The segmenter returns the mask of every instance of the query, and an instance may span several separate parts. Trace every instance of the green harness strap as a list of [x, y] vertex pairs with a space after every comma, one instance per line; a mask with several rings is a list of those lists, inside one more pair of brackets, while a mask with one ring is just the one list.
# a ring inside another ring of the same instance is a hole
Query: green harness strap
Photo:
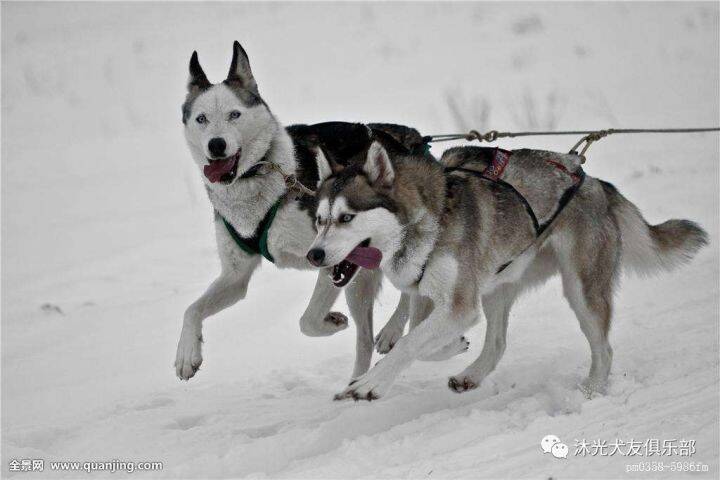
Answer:
[[277, 212], [281, 203], [281, 198], [271, 208], [266, 216], [263, 220], [262, 227], [262, 232], [261, 232], [259, 245], [260, 249], [260, 254], [272, 263], [274, 263], [274, 259], [270, 253], [268, 249], [267, 241], [268, 239], [268, 233]]
[[282, 196], [269, 210], [258, 226], [258, 228], [254, 236], [250, 238], [242, 237], [236, 230], [224, 217], [220, 216], [228, 232], [240, 249], [251, 255], [261, 255], [272, 263], [274, 263], [274, 259], [270, 253], [267, 246], [268, 233], [277, 212], [282, 202]]

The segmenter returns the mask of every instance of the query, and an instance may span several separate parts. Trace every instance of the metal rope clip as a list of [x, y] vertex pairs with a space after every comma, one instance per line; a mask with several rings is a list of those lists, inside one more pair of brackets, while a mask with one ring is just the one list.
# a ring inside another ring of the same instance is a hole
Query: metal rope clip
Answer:
[[494, 142], [498, 137], [498, 130], [492, 130], [482, 135], [478, 130], [470, 130], [464, 138], [468, 141], [477, 140], [480, 142]]
[[285, 181], [286, 187], [289, 189], [294, 189], [296, 186], [298, 182], [297, 177], [293, 174], [289, 174], [291, 175], [286, 175], [284, 179]]
[[[300, 182], [295, 174], [286, 175], [282, 171], [278, 170], [284, 177], [285, 183], [288, 190], [294, 190], [300, 194], [300, 196], [304, 195], [311, 196], [315, 196], [315, 191], [311, 190], [304, 185]], [[300, 197], [296, 197], [297, 201]]]
[[[585, 154], [589, 148], [592, 143], [597, 141], [615, 132], [611, 129], [607, 130], [600, 130], [589, 134], [585, 136], [579, 141], [571, 148], [570, 153], [577, 154], [581, 159], [581, 163], [584, 164], [586, 160]], [[585, 144], [578, 155], [577, 150], [584, 142]]]

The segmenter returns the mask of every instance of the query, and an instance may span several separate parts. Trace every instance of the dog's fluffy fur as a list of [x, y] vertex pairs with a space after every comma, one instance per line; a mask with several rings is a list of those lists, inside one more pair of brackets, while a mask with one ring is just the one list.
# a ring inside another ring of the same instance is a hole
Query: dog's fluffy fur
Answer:
[[[588, 176], [569, 204], [538, 239], [526, 208], [511, 190], [463, 171], [445, 172], [443, 163], [470, 167], [477, 158], [467, 149], [458, 163], [458, 149], [452, 151], [439, 163], [422, 156], [402, 154], [390, 137], [375, 131], [376, 141], [368, 149], [365, 164], [345, 167], [329, 164], [320, 169], [322, 178], [317, 213], [321, 228], [311, 248], [324, 250], [326, 267], [341, 261], [361, 243], [382, 251], [381, 270], [399, 289], [411, 295], [411, 331], [401, 339], [404, 323], [391, 321], [380, 334], [396, 341], [391, 351], [366, 374], [350, 384], [340, 397], [371, 400], [385, 395], [399, 373], [415, 359], [455, 353], [466, 344], [460, 334], [477, 322], [481, 305], [488, 322], [483, 353], [462, 372], [449, 378], [449, 387], [457, 393], [476, 388], [497, 365], [505, 348], [508, 317], [513, 302], [524, 290], [540, 284], [556, 273], [561, 274], [564, 293], [591, 348], [591, 368], [582, 386], [587, 395], [605, 390], [613, 354], [608, 339], [612, 313], [613, 292], [622, 265], [646, 274], [671, 269], [690, 260], [707, 241], [707, 234], [696, 224], [687, 220], [672, 220], [656, 225], [648, 225], [635, 205], [625, 198], [610, 184]], [[338, 222], [340, 216], [353, 214], [352, 221]], [[536, 152], [538, 160], [557, 153]]]
[[[369, 131], [364, 125], [333, 123], [315, 127], [298, 125], [283, 129], [260, 95], [247, 55], [239, 43], [235, 42], [230, 70], [226, 79], [215, 85], [206, 78], [195, 52], [191, 57], [186, 99], [181, 109], [185, 136], [192, 156], [201, 172], [212, 162], [238, 158], [234, 170], [215, 183], [203, 175], [208, 195], [215, 211], [215, 227], [218, 253], [221, 261], [221, 273], [202, 296], [186, 309], [175, 361], [176, 375], [185, 381], [194, 376], [201, 364], [202, 322], [208, 317], [234, 304], [245, 296], [250, 279], [261, 261], [260, 255], [250, 255], [238, 248], [222, 221], [224, 217], [243, 237], [252, 237], [268, 211], [280, 198], [282, 202], [269, 231], [268, 247], [277, 267], [303, 269], [311, 268], [304, 256], [316, 233], [313, 222], [315, 205], [312, 197], [296, 198], [288, 193], [283, 177], [278, 173], [264, 167], [251, 177], [240, 178], [262, 160], [274, 163], [287, 173], [293, 173], [306, 185], [314, 187], [318, 179], [316, 157], [322, 147], [344, 158], [350, 158], [357, 144], [365, 146]], [[374, 300], [381, 284], [381, 272], [361, 270], [345, 291], [350, 312], [357, 325], [357, 349], [353, 379], [369, 369], [373, 346], [372, 315]], [[342, 313], [329, 312], [339, 293], [326, 272], [320, 272], [309, 305], [300, 320], [300, 331], [309, 336], [331, 335], [347, 327], [347, 319]], [[395, 134], [410, 145], [418, 142], [419, 134], [411, 129], [400, 128]], [[212, 139], [221, 139], [225, 146], [225, 157], [218, 159], [218, 150], [213, 151], [210, 144]], [[398, 323], [407, 317], [408, 300], [403, 298], [396, 313]]]

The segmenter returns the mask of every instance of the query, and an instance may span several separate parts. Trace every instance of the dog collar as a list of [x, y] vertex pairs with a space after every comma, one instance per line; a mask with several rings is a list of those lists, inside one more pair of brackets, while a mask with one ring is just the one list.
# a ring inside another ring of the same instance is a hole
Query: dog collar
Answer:
[[295, 191], [300, 196], [306, 195], [309, 196], [315, 196], [315, 192], [301, 183], [295, 174], [288, 174], [284, 172], [280, 166], [273, 162], [267, 160], [265, 156], [238, 178], [242, 179], [246, 179], [258, 176], [263, 166], [267, 166], [272, 171], [276, 171], [282, 176], [288, 190], [289, 191]]
[[253, 177], [258, 175], [260, 170], [264, 164], [264, 157], [263, 159], [254, 165], [240, 176], [239, 178], [241, 179], [245, 179]]

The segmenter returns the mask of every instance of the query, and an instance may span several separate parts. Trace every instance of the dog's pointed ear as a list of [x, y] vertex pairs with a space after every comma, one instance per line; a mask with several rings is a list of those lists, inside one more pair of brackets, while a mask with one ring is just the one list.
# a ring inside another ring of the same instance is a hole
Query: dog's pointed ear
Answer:
[[374, 141], [369, 148], [366, 161], [363, 168], [371, 183], [386, 188], [391, 188], [394, 182], [395, 174], [390, 158], [386, 150], [378, 141]]
[[195, 50], [191, 57], [189, 65], [189, 72], [188, 89], [196, 88], [205, 89], [212, 86], [205, 74], [199, 62], [197, 53]]
[[318, 176], [317, 189], [328, 178], [332, 175], [332, 170], [326, 157], [323, 152], [321, 148], [317, 148], [316, 160], [318, 168]]
[[316, 160], [318, 168], [318, 180], [317, 187], [319, 188], [322, 183], [333, 174], [337, 173], [344, 168], [333, 161], [332, 161], [330, 157], [326, 156], [322, 147], [317, 147], [316, 152]]
[[242, 88], [252, 91], [257, 93], [257, 85], [251, 70], [249, 60], [247, 54], [238, 41], [235, 41], [233, 45], [233, 54], [230, 68], [227, 79], [228, 82], [238, 82]]

